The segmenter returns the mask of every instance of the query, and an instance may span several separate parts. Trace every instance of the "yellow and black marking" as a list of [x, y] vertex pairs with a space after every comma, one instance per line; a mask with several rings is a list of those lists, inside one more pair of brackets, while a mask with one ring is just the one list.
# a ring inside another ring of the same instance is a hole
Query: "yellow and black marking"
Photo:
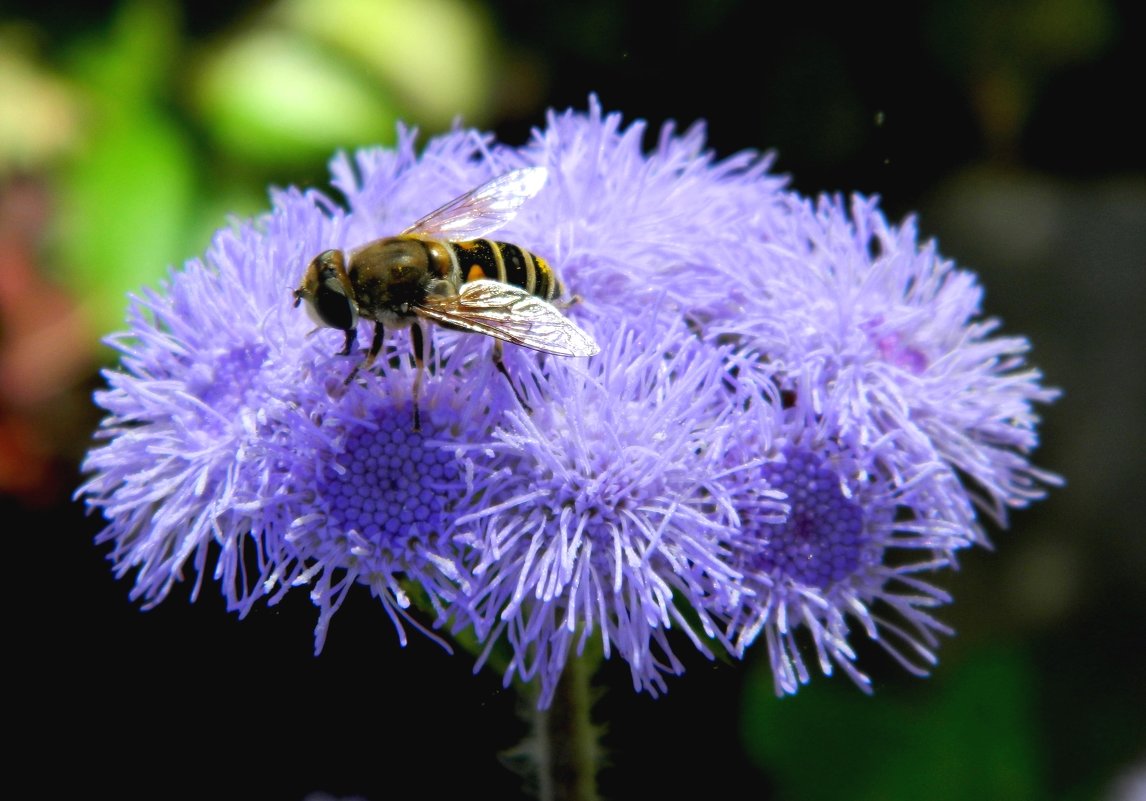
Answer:
[[455, 263], [455, 275], [464, 282], [486, 278], [517, 286], [536, 296], [551, 302], [562, 294], [563, 288], [552, 269], [545, 260], [514, 244], [481, 239], [456, 242], [442, 242], [450, 251], [451, 260]]

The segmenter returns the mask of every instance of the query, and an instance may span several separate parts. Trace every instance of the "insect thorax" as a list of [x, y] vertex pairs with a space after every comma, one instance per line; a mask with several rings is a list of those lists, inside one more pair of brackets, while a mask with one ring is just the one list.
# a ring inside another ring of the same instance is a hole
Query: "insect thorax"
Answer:
[[411, 308], [423, 302], [430, 286], [438, 277], [428, 242], [412, 237], [390, 237], [372, 242], [353, 253], [347, 271], [361, 315], [369, 319], [393, 321], [395, 317], [412, 317]]

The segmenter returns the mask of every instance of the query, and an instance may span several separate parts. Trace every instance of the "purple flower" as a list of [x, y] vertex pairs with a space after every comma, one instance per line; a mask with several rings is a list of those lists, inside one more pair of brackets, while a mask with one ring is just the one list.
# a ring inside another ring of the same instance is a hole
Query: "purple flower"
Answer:
[[[776, 219], [745, 246], [759, 259], [753, 269], [725, 269], [725, 283], [744, 302], [729, 315], [711, 306], [686, 310], [708, 341], [735, 343], [747, 369], [738, 372], [742, 391], [771, 412], [768, 421], [737, 446], [775, 459], [734, 492], [742, 523], [733, 565], [744, 574], [744, 601], [728, 620], [727, 635], [741, 654], [763, 633], [779, 693], [791, 693], [810, 678], [799, 638], [810, 639], [815, 660], [826, 674], [838, 665], [865, 689], [871, 682], [854, 666], [853, 629], [875, 640], [911, 671], [922, 674], [935, 660], [936, 635], [948, 631], [930, 612], [949, 598], [923, 577], [954, 564], [956, 550], [986, 539], [975, 513], [976, 504], [1004, 523], [1005, 510], [1041, 497], [1057, 477], [1030, 465], [1027, 457], [1037, 444], [1035, 404], [1050, 402], [1058, 393], [1040, 386], [1040, 374], [1023, 363], [1027, 340], [991, 336], [998, 322], [979, 319], [981, 291], [973, 275], [939, 258], [930, 244], [919, 247], [911, 221], [898, 229], [888, 225], [872, 201], [856, 198], [849, 214], [839, 200], [825, 199], [815, 206], [793, 194], [776, 209]], [[786, 521], [757, 523], [755, 493], [760, 485], [784, 493], [790, 506]]]
[[[207, 572], [217, 577], [230, 607], [244, 614], [262, 597], [273, 603], [291, 588], [306, 585], [320, 612], [315, 648], [321, 648], [329, 619], [355, 582], [369, 586], [398, 624], [410, 602], [402, 581], [415, 580], [439, 609], [465, 584], [460, 554], [451, 541], [445, 500], [465, 493], [466, 479], [447, 448], [433, 442], [469, 441], [485, 429], [484, 415], [495, 405], [483, 379], [442, 365], [422, 395], [423, 431], [413, 433], [410, 395], [412, 369], [395, 369], [342, 386], [356, 358], [337, 358], [340, 337], [329, 331], [310, 337], [311, 323], [292, 304], [290, 290], [310, 255], [341, 239], [347, 218], [317, 194], [290, 192], [275, 196], [275, 210], [257, 223], [218, 233], [204, 262], [192, 261], [160, 288], [132, 301], [129, 332], [110, 339], [123, 355], [121, 370], [106, 372], [109, 387], [95, 398], [109, 413], [97, 437], [105, 442], [89, 454], [84, 467], [93, 475], [79, 491], [109, 522], [97, 541], [113, 543], [111, 557], [120, 576], [135, 568], [134, 596], [150, 605], [161, 601], [190, 568], [196, 574], [194, 595]], [[404, 355], [410, 346], [401, 340], [393, 345]]]
[[[866, 691], [871, 681], [854, 665], [853, 626], [877, 642], [910, 671], [922, 675], [936, 660], [937, 635], [950, 632], [930, 611], [951, 599], [922, 577], [952, 564], [954, 551], [971, 543], [975, 532], [964, 523], [971, 517], [970, 504], [950, 469], [940, 462], [921, 462], [893, 479], [882, 469], [885, 452], [899, 447], [893, 437], [867, 447], [840, 432], [834, 420], [811, 421], [800, 408], [770, 409], [771, 425], [754, 427], [728, 451], [734, 461], [755, 454], [761, 461], [753, 468], [736, 471], [729, 489], [741, 525], [733, 542], [733, 565], [742, 575], [740, 599], [726, 619], [726, 635], [735, 652], [741, 655], [763, 634], [778, 693], [792, 693], [810, 680], [809, 659], [828, 675], [838, 666]], [[785, 503], [783, 516], [775, 516], [777, 497]]]
[[[939, 257], [932, 242], [920, 246], [912, 219], [897, 228], [888, 224], [873, 200], [856, 197], [848, 210], [839, 198], [824, 198], [817, 204], [790, 194], [767, 231], [759, 233], [752, 247], [759, 260], [757, 269], [728, 268], [723, 276], [746, 301], [733, 315], [704, 315], [708, 336], [723, 340], [732, 338], [760, 354], [758, 383], [792, 394], [814, 415], [834, 414], [841, 433], [868, 447], [891, 435], [900, 445], [883, 455], [882, 469], [892, 477], [918, 464], [940, 459], [966, 477], [965, 491], [1000, 523], [1006, 523], [1006, 508], [1023, 506], [1044, 496], [1046, 486], [1060, 483], [1058, 478], [1029, 464], [1029, 455], [1038, 444], [1035, 404], [1052, 402], [1059, 392], [1041, 387], [1041, 374], [1024, 363], [1029, 344], [1025, 338], [992, 336], [1000, 322], [981, 318], [982, 289], [974, 275]], [[982, 542], [984, 537], [972, 520], [964, 520]]]
[[[588, 112], [553, 113], [523, 148], [508, 147], [479, 132], [460, 129], [428, 141], [419, 154], [412, 132], [400, 130], [397, 146], [335, 157], [332, 184], [347, 201], [344, 210], [318, 192], [277, 192], [269, 215], [218, 233], [208, 252], [132, 302], [128, 331], [111, 339], [123, 358], [96, 401], [108, 412], [79, 494], [108, 521], [101, 536], [120, 575], [134, 571], [134, 597], [157, 604], [187, 575], [217, 577], [231, 608], [240, 612], [304, 586], [320, 610], [315, 643], [320, 649], [332, 615], [355, 584], [369, 588], [396, 623], [474, 635], [487, 651], [507, 649], [506, 681], [536, 682], [544, 706], [570, 656], [591, 647], [626, 660], [637, 688], [661, 692], [667, 674], [681, 672], [680, 647], [743, 654], [762, 634], [782, 693], [809, 679], [799, 638], [808, 637], [823, 671], [840, 668], [864, 685], [851, 641], [856, 630], [879, 641], [914, 671], [933, 663], [937, 635], [947, 631], [931, 612], [949, 598], [920, 575], [950, 565], [958, 549], [983, 540], [973, 501], [997, 516], [1037, 498], [1055, 478], [1028, 463], [1037, 441], [1034, 405], [1055, 397], [1024, 362], [1026, 340], [992, 336], [997, 323], [979, 319], [981, 292], [973, 277], [916, 244], [913, 226], [889, 227], [871, 201], [811, 203], [786, 190], [765, 159], [746, 152], [718, 162], [704, 147], [703, 129], [663, 129], [652, 152], [642, 150], [644, 127], [603, 113], [594, 99]], [[345, 384], [361, 354], [341, 357], [342, 332], [313, 326], [290, 296], [310, 259], [327, 248], [348, 249], [397, 232], [439, 205], [507, 171], [530, 164], [548, 167], [548, 184], [494, 237], [531, 249], [552, 263], [576, 299], [563, 310], [596, 336], [603, 352], [586, 360], [552, 357], [506, 345], [507, 382], [490, 359], [491, 341], [475, 334], [436, 329], [420, 401], [422, 431], [413, 431], [411, 390], [415, 374], [407, 331], [388, 332], [378, 369]]]
[[[725, 387], [728, 355], [692, 339], [679, 321], [659, 327], [643, 319], [634, 326], [621, 325], [605, 340], [602, 353], [584, 365], [553, 364], [529, 378], [528, 413], [519, 409], [505, 415], [487, 439], [467, 448], [474, 493], [458, 508], [460, 539], [474, 552], [474, 587], [470, 600], [480, 636], [492, 643], [504, 635], [513, 651], [505, 679], [539, 680], [541, 704], [547, 704], [567, 659], [597, 636], [606, 657], [615, 651], [630, 665], [635, 688], [656, 691], [664, 689], [663, 673], [683, 670], [668, 638], [670, 629], [681, 629], [699, 651], [710, 654], [701, 635], [713, 637], [716, 629], [707, 610], [724, 602], [718, 594], [736, 590], [740, 577], [729, 565], [728, 543], [735, 534], [734, 514], [723, 483], [728, 444], [740, 434], [740, 416]], [[697, 621], [685, 619], [691, 608]]]

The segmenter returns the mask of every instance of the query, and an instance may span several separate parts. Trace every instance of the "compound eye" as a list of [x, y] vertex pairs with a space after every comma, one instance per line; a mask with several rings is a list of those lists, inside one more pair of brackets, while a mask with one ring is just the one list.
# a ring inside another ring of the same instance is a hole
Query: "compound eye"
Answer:
[[336, 282], [325, 282], [319, 286], [314, 298], [313, 305], [314, 310], [319, 320], [324, 325], [344, 330], [350, 330], [356, 323], [356, 314], [351, 302], [338, 286]]

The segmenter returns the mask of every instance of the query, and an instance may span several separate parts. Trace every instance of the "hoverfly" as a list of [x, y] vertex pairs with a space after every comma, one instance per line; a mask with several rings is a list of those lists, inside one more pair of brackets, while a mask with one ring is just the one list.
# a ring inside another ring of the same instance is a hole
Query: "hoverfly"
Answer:
[[[563, 294], [564, 287], [546, 260], [516, 245], [480, 238], [499, 229], [515, 217], [521, 206], [540, 191], [547, 179], [547, 169], [534, 166], [505, 173], [442, 206], [395, 236], [377, 239], [348, 252], [329, 249], [312, 259], [294, 296], [296, 306], [305, 299], [316, 323], [345, 331], [345, 344], [339, 355], [349, 355], [356, 340], [358, 317], [374, 321], [373, 341], [363, 362], [345, 380], [349, 383], [361, 367], [370, 368], [382, 347], [385, 329], [411, 327], [417, 373], [413, 388], [415, 429], [419, 429], [418, 398], [425, 359], [425, 345], [420, 321], [436, 322], [450, 328], [478, 333], [544, 352], [566, 356], [589, 356], [600, 352], [595, 341], [551, 303]], [[508, 379], [498, 341], [494, 350], [495, 364]]]

